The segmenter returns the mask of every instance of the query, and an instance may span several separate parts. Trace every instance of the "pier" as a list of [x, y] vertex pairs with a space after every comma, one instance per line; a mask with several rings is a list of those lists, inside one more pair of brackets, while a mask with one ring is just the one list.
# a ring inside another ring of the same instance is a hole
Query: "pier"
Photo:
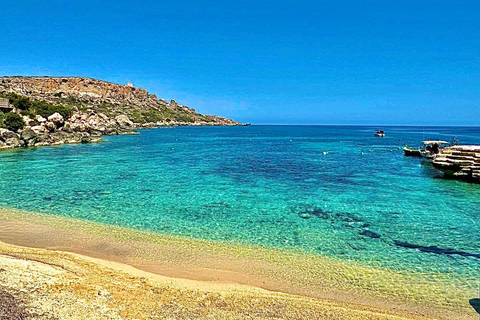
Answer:
[[480, 182], [480, 145], [458, 145], [444, 148], [442, 153], [437, 155], [433, 162], [434, 167], [444, 172], [445, 176], [477, 182]]

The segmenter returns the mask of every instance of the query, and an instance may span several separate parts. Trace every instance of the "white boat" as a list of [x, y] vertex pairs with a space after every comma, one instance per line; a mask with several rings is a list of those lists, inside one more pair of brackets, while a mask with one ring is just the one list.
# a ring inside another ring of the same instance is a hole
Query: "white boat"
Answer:
[[423, 147], [420, 149], [420, 153], [423, 158], [428, 161], [431, 162], [435, 159], [437, 155], [442, 153], [443, 149], [448, 145], [448, 141], [436, 140], [425, 140], [427, 141], [422, 141]]
[[375, 137], [385, 137], [385, 133], [384, 130], [376, 130], [376, 132], [374, 134]]

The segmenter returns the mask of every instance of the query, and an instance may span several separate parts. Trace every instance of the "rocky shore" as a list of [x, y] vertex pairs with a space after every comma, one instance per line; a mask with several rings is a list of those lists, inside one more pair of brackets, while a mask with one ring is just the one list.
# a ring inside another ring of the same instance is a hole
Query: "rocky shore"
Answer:
[[237, 126], [242, 124], [229, 119], [216, 116], [199, 114], [193, 109], [179, 104], [173, 100], [168, 103], [143, 89], [133, 87], [131, 84], [121, 85], [94, 79], [77, 77], [0, 77], [0, 95], [4, 103], [1, 107], [1, 111], [20, 115], [23, 123], [19, 128], [0, 128], [0, 150], [22, 147], [34, 147], [66, 144], [100, 142], [100, 137], [104, 135], [131, 134], [138, 133], [133, 129], [140, 128], [152, 128], [162, 126]]
[[110, 118], [103, 114], [87, 114], [80, 112], [75, 112], [71, 117], [65, 120], [59, 113], [55, 113], [46, 119], [38, 115], [33, 119], [28, 116], [23, 116], [24, 122], [27, 124], [24, 129], [19, 131], [18, 133], [4, 128], [0, 128], [0, 149], [8, 149], [20, 147], [35, 147], [53, 145], [99, 142], [102, 135], [137, 133], [132, 131], [135, 127], [133, 123], [127, 116], [121, 115], [114, 118]]

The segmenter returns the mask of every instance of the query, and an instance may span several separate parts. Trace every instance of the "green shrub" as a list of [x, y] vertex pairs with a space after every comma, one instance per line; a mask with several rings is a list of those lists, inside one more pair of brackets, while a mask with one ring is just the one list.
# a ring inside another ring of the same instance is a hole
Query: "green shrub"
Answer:
[[2, 116], [2, 126], [7, 129], [13, 131], [17, 131], [23, 128], [25, 124], [21, 116], [20, 115], [15, 113], [10, 112]]
[[72, 113], [72, 109], [70, 107], [53, 105], [43, 101], [33, 101], [32, 105], [32, 109], [34, 113], [39, 115], [45, 118], [47, 118], [51, 115], [57, 112], [62, 115], [64, 119], [66, 119], [70, 117]]
[[158, 122], [163, 120], [164, 118], [160, 112], [156, 110], [149, 110], [147, 111], [143, 111], [142, 113], [143, 119], [147, 122]]
[[143, 117], [140, 113], [136, 112], [132, 113], [134, 114], [131, 114], [130, 118], [132, 122], [137, 123], [141, 123], [145, 122], [144, 118]]
[[24, 110], [28, 110], [31, 106], [31, 101], [26, 97], [13, 93], [4, 93], [0, 95], [0, 97], [7, 98], [9, 99], [10, 104], [14, 105], [17, 109]]
[[176, 120], [180, 122], [194, 122], [195, 120], [190, 115], [184, 114], [177, 114], [175, 117]]

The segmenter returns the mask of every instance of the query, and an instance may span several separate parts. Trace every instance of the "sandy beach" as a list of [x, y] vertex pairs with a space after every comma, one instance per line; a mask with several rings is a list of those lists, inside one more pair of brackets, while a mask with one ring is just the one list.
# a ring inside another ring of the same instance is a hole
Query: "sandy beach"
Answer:
[[291, 251], [232, 245], [153, 234], [77, 220], [3, 209], [0, 213], [0, 259], [3, 314], [6, 319], [16, 319], [14, 314], [47, 319], [156, 319], [379, 319], [470, 319], [476, 315], [468, 304], [468, 294], [454, 287], [444, 287], [433, 278], [423, 279], [389, 271], [364, 267], [324, 258], [305, 255]]

